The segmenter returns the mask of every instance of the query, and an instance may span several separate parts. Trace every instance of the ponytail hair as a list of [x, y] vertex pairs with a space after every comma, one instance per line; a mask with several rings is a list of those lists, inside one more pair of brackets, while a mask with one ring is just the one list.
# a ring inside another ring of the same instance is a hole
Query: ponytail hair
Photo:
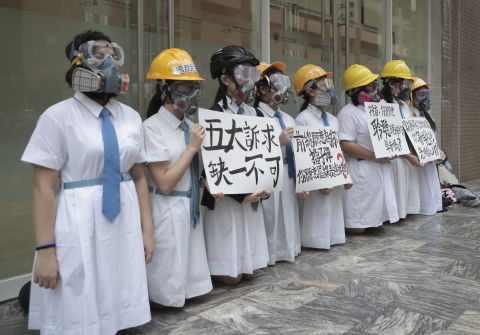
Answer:
[[392, 93], [391, 89], [389, 85], [390, 81], [389, 78], [382, 78], [382, 86], [383, 86], [379, 93], [382, 99], [389, 103], [393, 103], [394, 101], [394, 97]]
[[162, 106], [164, 105], [166, 101], [170, 101], [171, 96], [170, 95], [169, 91], [167, 89], [166, 85], [168, 85], [173, 81], [171, 80], [162, 81], [158, 80], [156, 86], [155, 85], [156, 90], [154, 95], [151, 99], [147, 110], [147, 118], [157, 113], [161, 107]]
[[226, 85], [221, 82], [220, 78], [218, 79], [219, 83], [219, 87], [217, 90], [216, 95], [212, 104], [212, 109], [221, 99], [222, 101], [222, 106], [224, 109], [228, 108], [228, 105], [226, 97], [227, 95], [227, 89]]
[[299, 113], [306, 109], [308, 106], [310, 102], [310, 98], [306, 91], [305, 91], [303, 95], [303, 99], [304, 101], [300, 108]]

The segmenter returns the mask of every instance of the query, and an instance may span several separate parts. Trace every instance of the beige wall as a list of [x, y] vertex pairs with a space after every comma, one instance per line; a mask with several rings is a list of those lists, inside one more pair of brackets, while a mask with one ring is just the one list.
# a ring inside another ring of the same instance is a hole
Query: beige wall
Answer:
[[442, 0], [442, 82], [443, 86], [442, 105], [442, 145], [455, 169], [457, 176], [462, 182], [474, 179], [480, 178], [480, 94], [479, 90], [480, 66], [478, 66], [478, 56], [480, 52], [480, 40], [479, 36], [480, 28], [480, 2], [473, 0], [456, 1], [452, 0]]

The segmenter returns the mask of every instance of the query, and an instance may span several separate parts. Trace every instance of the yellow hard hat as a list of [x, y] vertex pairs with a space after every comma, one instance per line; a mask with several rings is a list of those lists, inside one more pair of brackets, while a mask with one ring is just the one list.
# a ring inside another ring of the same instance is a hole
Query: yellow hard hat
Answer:
[[366, 66], [357, 64], [353, 64], [345, 70], [343, 83], [345, 92], [354, 88], [361, 87], [367, 85], [377, 79], [380, 76], [377, 74], [373, 74]]
[[284, 73], [286, 72], [287, 68], [286, 64], [284, 62], [278, 61], [272, 62], [274, 63], [269, 64], [265, 62], [261, 62], [257, 67], [259, 70], [262, 78], [266, 72], [271, 69], [276, 69], [281, 72]]
[[162, 51], [154, 58], [150, 66], [149, 72], [145, 75], [147, 79], [175, 80], [204, 80], [204, 78], [200, 77], [190, 54], [181, 49], [175, 48], [170, 48]]
[[385, 64], [380, 75], [381, 75], [381, 78], [389, 77], [393, 77], [413, 80], [414, 78], [412, 75], [410, 70], [406, 63], [402, 60], [391, 60]]
[[319, 66], [311, 64], [308, 64], [301, 67], [295, 74], [293, 80], [294, 84], [294, 88], [297, 96], [300, 96], [304, 89], [305, 84], [311, 80], [323, 77], [331, 78], [334, 74], [331, 72], [327, 72]]
[[431, 84], [426, 82], [422, 79], [418, 77], [415, 77], [411, 87], [411, 90], [412, 92], [417, 89], [424, 86], [428, 88], [431, 88]]

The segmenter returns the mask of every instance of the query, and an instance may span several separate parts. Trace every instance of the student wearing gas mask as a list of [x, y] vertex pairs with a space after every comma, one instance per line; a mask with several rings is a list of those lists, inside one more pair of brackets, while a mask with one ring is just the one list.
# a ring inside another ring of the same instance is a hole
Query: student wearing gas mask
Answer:
[[154, 227], [155, 256], [147, 268], [149, 295], [152, 302], [163, 306], [182, 307], [187, 299], [208, 293], [212, 289], [212, 285], [206, 255], [203, 227], [200, 221], [199, 204], [199, 173], [200, 165], [198, 153], [206, 132], [202, 125], [191, 122], [187, 117], [197, 112], [197, 102], [202, 90], [203, 78], [199, 76], [191, 56], [184, 50], [173, 48], [160, 52], [152, 62], [146, 77], [157, 81], [156, 92], [152, 98], [148, 110], [148, 118], [144, 123], [146, 154], [148, 172], [147, 174], [151, 199]]
[[[393, 175], [395, 188], [395, 193], [399, 218], [403, 219], [409, 214], [420, 214], [420, 198], [417, 168], [420, 164], [418, 157], [412, 154], [407, 154], [391, 161], [390, 166]], [[391, 60], [385, 64], [382, 70], [381, 75], [383, 86], [380, 95], [386, 102], [398, 104], [402, 118], [406, 118], [410, 117], [410, 111], [407, 103], [410, 97], [411, 87], [413, 80], [410, 70], [406, 63], [401, 60]]]
[[[310, 192], [308, 197], [304, 200], [300, 215], [301, 219], [301, 243], [303, 247], [323, 249], [330, 249], [330, 245], [345, 243], [345, 231], [340, 187], [336, 187]], [[296, 119], [296, 124], [300, 126], [315, 126], [328, 127], [338, 132], [338, 122], [336, 117], [326, 111], [327, 107], [335, 104], [335, 93], [332, 79], [333, 73], [328, 72], [316, 65], [309, 64], [300, 68], [294, 75], [294, 86], [296, 94], [303, 97], [304, 102]], [[353, 185], [349, 184], [341, 187], [347, 189]]]
[[286, 261], [293, 262], [295, 257], [301, 252], [300, 237], [300, 229], [298, 205], [295, 190], [295, 170], [293, 152], [291, 141], [295, 122], [291, 116], [281, 110], [280, 105], [288, 103], [288, 90], [290, 86], [290, 78], [285, 74], [286, 70], [285, 63], [278, 61], [271, 64], [262, 63], [258, 66], [261, 78], [257, 83], [257, 93], [254, 106], [264, 117], [274, 118], [282, 130], [279, 139], [282, 150], [284, 168], [283, 185], [282, 190], [273, 192], [269, 199], [263, 201], [262, 205], [267, 236], [269, 255], [269, 265], [274, 265], [276, 261]]
[[[420, 214], [425, 215], [432, 215], [442, 210], [442, 195], [439, 178], [436, 165], [436, 162], [429, 162], [418, 168], [419, 193], [420, 197]], [[425, 117], [429, 123], [433, 131], [436, 132], [437, 128], [435, 122], [429, 112], [430, 108], [431, 85], [420, 78], [416, 77], [411, 87], [412, 93], [411, 97], [410, 114], [413, 117]], [[440, 157], [439, 161], [443, 161], [445, 157], [444, 152], [440, 150], [441, 157]]]
[[[33, 164], [33, 213], [37, 250], [34, 263], [29, 319], [29, 329], [40, 329], [42, 334], [116, 334], [119, 330], [145, 324], [150, 318], [145, 262], [151, 261], [153, 253], [152, 222], [144, 166], [145, 158], [141, 117], [137, 112], [113, 98], [127, 92], [128, 76], [119, 72], [125, 58], [122, 48], [101, 32], [89, 31], [78, 35], [67, 45], [66, 53], [72, 65], [66, 75], [67, 82], [76, 92], [73, 97], [53, 105], [42, 114], [21, 160]], [[59, 179], [62, 187], [56, 191]]]
[[374, 74], [366, 67], [355, 63], [344, 71], [344, 89], [351, 101], [341, 109], [337, 116], [339, 123], [339, 137], [342, 150], [346, 156], [350, 174], [354, 187], [342, 193], [345, 226], [348, 233], [363, 233], [366, 229], [380, 226], [386, 221], [393, 223], [399, 220], [397, 210], [392, 173], [389, 167], [390, 158], [376, 158], [368, 129], [368, 123], [364, 102], [380, 102], [378, 91], [378, 74]]
[[[205, 239], [210, 273], [216, 281], [226, 284], [237, 284], [244, 278], [250, 278], [254, 270], [267, 266], [268, 258], [268, 251], [261, 200], [269, 196], [270, 192], [263, 190], [250, 194], [239, 194], [229, 195], [220, 201], [211, 195], [206, 184], [202, 204], [207, 207], [205, 214]], [[210, 65], [211, 77], [218, 80], [219, 86], [213, 105], [211, 109], [220, 112], [253, 116], [257, 115], [256, 110], [245, 103], [252, 102], [255, 95], [255, 84], [260, 78], [260, 74], [256, 66], [260, 63], [252, 53], [240, 46], [226, 46], [214, 53], [210, 59]]]

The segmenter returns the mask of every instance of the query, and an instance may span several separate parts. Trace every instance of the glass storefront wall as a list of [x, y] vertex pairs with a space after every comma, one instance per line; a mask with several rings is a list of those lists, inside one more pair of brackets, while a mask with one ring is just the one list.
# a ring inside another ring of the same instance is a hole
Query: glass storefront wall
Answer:
[[[19, 160], [39, 116], [49, 106], [72, 95], [72, 91], [65, 82], [64, 75], [69, 66], [64, 47], [76, 33], [90, 29], [103, 31], [122, 46], [126, 53], [125, 71], [129, 73], [131, 82], [128, 95], [118, 99], [136, 109], [139, 107], [139, 88], [144, 88], [142, 117], [154, 90], [154, 84], [138, 76], [139, 63], [147, 72], [151, 60], [162, 50], [170, 46], [182, 48], [191, 53], [200, 73], [206, 79], [200, 107], [209, 108], [212, 104], [218, 83], [209, 77], [209, 59], [212, 53], [227, 44], [237, 44], [250, 49], [261, 59], [261, 2], [254, 0], [146, 0], [142, 2], [131, 0], [57, 0], [46, 2], [31, 0], [3, 0], [0, 5], [0, 22], [10, 29], [2, 29], [0, 36], [8, 47], [1, 53], [6, 65], [0, 75], [1, 91], [0, 155], [2, 154], [0, 204], [0, 281], [30, 272], [32, 265], [33, 232], [31, 218], [31, 168]], [[385, 2], [381, 0], [289, 0], [270, 0], [270, 61], [281, 60], [286, 63], [291, 76], [303, 65], [309, 63], [318, 64], [328, 71], [334, 71], [339, 99], [337, 110], [345, 103], [342, 80], [345, 67], [356, 62], [367, 65], [372, 71], [379, 72], [387, 58], [385, 31], [390, 18], [385, 18]], [[393, 57], [404, 58], [416, 73], [425, 77], [428, 62], [426, 58], [426, 28], [427, 0], [407, 1], [393, 0]], [[143, 7], [143, 54], [138, 54], [137, 9]], [[295, 117], [301, 104], [301, 98], [291, 99], [285, 110]], [[173, 17], [168, 16], [169, 9]]]
[[427, 32], [428, 16], [428, 0], [413, 0], [409, 1], [397, 0], [393, 0], [392, 31], [393, 59], [404, 59], [413, 73], [427, 81], [428, 71], [428, 62], [427, 58], [428, 42]]

